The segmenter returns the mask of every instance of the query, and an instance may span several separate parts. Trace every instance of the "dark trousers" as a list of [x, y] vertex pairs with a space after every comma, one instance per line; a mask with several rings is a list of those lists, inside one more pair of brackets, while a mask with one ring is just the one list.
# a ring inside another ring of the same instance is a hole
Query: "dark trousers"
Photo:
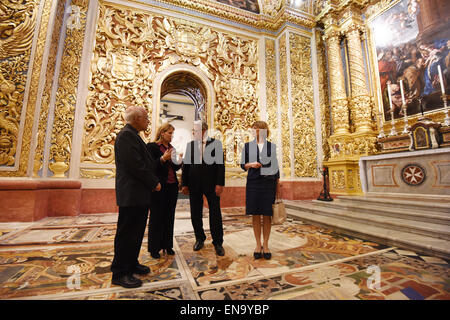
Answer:
[[148, 235], [148, 251], [151, 253], [155, 253], [163, 249], [169, 249], [173, 248], [173, 240], [174, 228], [175, 212], [178, 196], [178, 186], [177, 182], [172, 184], [164, 184], [159, 192], [152, 192], [152, 204], [150, 208], [149, 230]]
[[191, 219], [194, 230], [195, 236], [197, 241], [206, 241], [206, 236], [203, 227], [202, 215], [203, 211], [203, 194], [205, 195], [208, 203], [209, 209], [209, 218], [210, 230], [214, 245], [222, 245], [223, 241], [223, 229], [221, 212], [220, 205], [220, 198], [213, 192], [203, 192], [193, 191], [195, 192], [190, 191], [189, 197], [190, 199], [190, 203]]
[[148, 218], [148, 207], [119, 207], [119, 213], [115, 238], [114, 243], [114, 258], [111, 266], [111, 270], [113, 274], [113, 278], [117, 278], [125, 274], [132, 274], [134, 271], [138, 263], [138, 258]]

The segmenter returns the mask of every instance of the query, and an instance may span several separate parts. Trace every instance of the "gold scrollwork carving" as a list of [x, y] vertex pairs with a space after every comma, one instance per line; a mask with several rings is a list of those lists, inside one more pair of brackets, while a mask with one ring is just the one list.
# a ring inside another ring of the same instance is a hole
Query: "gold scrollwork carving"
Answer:
[[329, 159], [330, 155], [330, 150], [329, 146], [326, 142], [329, 137], [331, 133], [331, 116], [329, 108], [328, 89], [328, 79], [326, 69], [326, 63], [325, 45], [324, 41], [321, 36], [321, 32], [318, 30], [316, 30], [316, 45], [317, 61], [318, 71], [319, 93], [320, 116], [321, 118], [321, 131], [322, 139], [323, 159]]
[[63, 52], [63, 56], [56, 95], [54, 119], [53, 128], [51, 136], [50, 157], [49, 168], [53, 173], [53, 177], [58, 178], [64, 178], [66, 172], [69, 168], [75, 111], [76, 98], [79, 74], [79, 67], [81, 60], [82, 46], [84, 38], [86, 17], [89, 3], [89, 0], [74, 0], [71, 5], [79, 8], [73, 14], [79, 14], [81, 26], [78, 23], [67, 27]]
[[316, 148], [317, 146], [315, 134], [315, 121], [313, 97], [313, 89], [312, 76], [310, 39], [306, 37], [298, 35], [294, 33], [290, 33], [289, 37], [290, 47], [291, 84], [293, 128], [294, 150], [294, 169], [296, 177], [316, 177], [318, 173], [317, 170], [317, 155]]
[[[130, 104], [147, 106], [151, 117], [153, 82], [157, 74], [175, 64], [184, 63], [197, 67], [212, 81], [217, 99], [214, 109], [214, 128], [224, 133], [227, 129], [240, 130], [247, 129], [257, 119], [258, 111], [257, 89], [258, 85], [258, 64], [257, 41], [225, 33], [206, 26], [181, 19], [166, 17], [130, 8], [116, 7], [111, 4], [100, 3], [100, 12], [93, 60], [91, 65], [92, 77], [86, 105], [85, 128], [83, 139], [81, 163], [111, 164], [114, 160], [113, 149], [116, 134], [123, 126], [122, 111]], [[224, 150], [228, 154], [235, 154], [241, 142], [235, 140], [233, 150]], [[144, 134], [149, 137], [150, 131]]]
[[19, 128], [24, 96], [27, 70], [30, 59], [32, 40], [35, 31], [37, 10], [38, 5], [37, 1], [19, 2], [15, 1], [5, 0], [0, 3], [0, 166], [12, 166], [15, 162], [19, 133]]
[[81, 169], [80, 170], [80, 178], [97, 179], [111, 179], [115, 178], [116, 170], [117, 169], [91, 169], [83, 168]]
[[287, 79], [288, 79], [287, 54], [286, 37], [283, 35], [279, 40], [279, 64], [281, 95], [281, 124], [280, 128], [281, 132], [282, 150], [282, 168], [285, 177], [291, 177], [291, 162], [290, 151], [291, 147], [290, 138], [290, 127], [288, 115], [289, 113], [289, 101], [288, 99], [289, 91]]
[[[275, 41], [271, 39], [265, 39], [265, 48], [266, 70], [266, 108], [268, 116], [268, 124], [270, 131], [274, 134], [276, 129], [278, 126], [277, 112], [278, 108], [277, 97], [276, 64]], [[273, 135], [271, 139], [274, 139]]]
[[332, 170], [331, 174], [331, 178], [332, 188], [335, 189], [339, 190], [340, 189], [345, 189], [345, 172], [342, 170]]
[[55, 17], [55, 23], [54, 23], [52, 36], [48, 58], [47, 68], [45, 78], [45, 83], [41, 103], [38, 130], [37, 142], [35, 150], [33, 173], [33, 177], [39, 177], [38, 171], [42, 168], [44, 148], [46, 133], [49, 110], [50, 102], [50, 98], [56, 59], [58, 46], [58, 40], [60, 36], [60, 31], [64, 16], [64, 7], [65, 3], [63, 0], [59, 0], [57, 5]]

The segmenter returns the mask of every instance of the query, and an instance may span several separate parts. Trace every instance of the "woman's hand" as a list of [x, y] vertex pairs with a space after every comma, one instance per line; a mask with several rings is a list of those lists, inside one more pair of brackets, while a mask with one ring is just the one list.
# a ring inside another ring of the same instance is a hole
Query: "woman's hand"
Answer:
[[171, 148], [167, 150], [166, 151], [161, 158], [161, 161], [164, 162], [165, 162], [171, 159], [173, 148]]
[[245, 164], [245, 167], [247, 171], [249, 168], [253, 168], [257, 169], [261, 167], [262, 165], [261, 163], [257, 162], [252, 162], [254, 163], [249, 163]]

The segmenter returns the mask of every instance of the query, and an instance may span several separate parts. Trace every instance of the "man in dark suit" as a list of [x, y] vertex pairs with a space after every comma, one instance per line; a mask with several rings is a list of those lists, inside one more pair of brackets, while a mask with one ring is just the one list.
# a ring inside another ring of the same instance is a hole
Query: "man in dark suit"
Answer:
[[125, 110], [125, 119], [127, 123], [117, 136], [115, 143], [116, 187], [116, 200], [119, 207], [119, 214], [114, 244], [114, 258], [111, 266], [112, 276], [112, 283], [127, 288], [135, 288], [142, 285], [142, 281], [134, 277], [133, 274], [147, 274], [151, 270], [147, 267], [139, 264], [138, 258], [146, 226], [152, 191], [158, 191], [162, 188], [154, 172], [154, 160], [147, 151], [146, 144], [137, 133], [147, 129], [149, 122], [147, 110], [143, 107], [131, 106]]
[[220, 205], [220, 197], [223, 191], [225, 180], [225, 170], [222, 144], [219, 140], [213, 139], [208, 137], [207, 133], [208, 125], [203, 121], [200, 128], [194, 124], [194, 140], [188, 143], [183, 163], [182, 176], [182, 193], [189, 194], [191, 215], [191, 219], [196, 239], [194, 247], [194, 251], [198, 251], [203, 247], [206, 236], [203, 227], [202, 215], [203, 209], [203, 195], [205, 195], [208, 202], [209, 210], [209, 218], [210, 230], [216, 252], [219, 256], [223, 256], [225, 252], [223, 248], [223, 229]]

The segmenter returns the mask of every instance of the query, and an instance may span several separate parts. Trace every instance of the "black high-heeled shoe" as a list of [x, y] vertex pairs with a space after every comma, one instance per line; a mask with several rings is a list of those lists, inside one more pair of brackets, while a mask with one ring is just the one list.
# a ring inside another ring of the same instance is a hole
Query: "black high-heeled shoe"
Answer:
[[267, 253], [263, 251], [262, 250], [262, 254], [265, 260], [270, 260], [272, 255], [271, 254], [270, 252]]
[[263, 256], [262, 252], [262, 248], [261, 246], [261, 251], [259, 252], [254, 252], [254, 259], [261, 259]]

